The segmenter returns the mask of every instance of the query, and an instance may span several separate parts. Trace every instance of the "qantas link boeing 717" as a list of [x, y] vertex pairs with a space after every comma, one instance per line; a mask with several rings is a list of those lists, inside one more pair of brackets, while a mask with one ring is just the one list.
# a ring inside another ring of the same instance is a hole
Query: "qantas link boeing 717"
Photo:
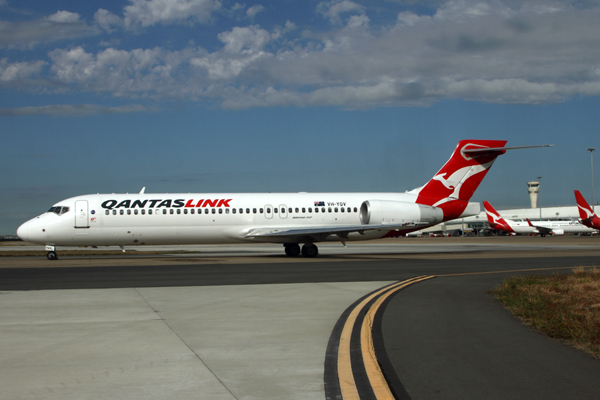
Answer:
[[182, 244], [217, 244], [257, 242], [282, 243], [288, 256], [316, 257], [318, 253], [316, 242], [365, 240], [398, 236], [449, 220], [479, 214], [479, 203], [468, 202], [497, 157], [506, 152], [506, 141], [490, 140], [464, 140], [459, 142], [451, 157], [435, 176], [422, 187], [403, 193], [248, 193], [226, 194], [149, 194], [142, 191], [138, 194], [93, 194], [74, 197], [55, 203], [49, 211], [26, 222], [19, 227], [17, 233], [21, 239], [46, 246], [48, 260], [57, 259], [56, 246], [128, 246]]

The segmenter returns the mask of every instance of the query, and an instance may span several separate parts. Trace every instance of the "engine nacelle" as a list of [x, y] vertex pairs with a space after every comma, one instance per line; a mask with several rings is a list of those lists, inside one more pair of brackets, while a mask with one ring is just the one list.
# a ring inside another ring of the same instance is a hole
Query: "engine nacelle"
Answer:
[[443, 210], [439, 208], [425, 205], [398, 201], [382, 200], [368, 200], [363, 202], [360, 208], [360, 217], [361, 223], [367, 225], [380, 224], [407, 225], [421, 223], [432, 225], [439, 223], [443, 221]]
[[564, 235], [565, 233], [564, 229], [553, 229], [552, 233], [554, 234], [552, 235]]

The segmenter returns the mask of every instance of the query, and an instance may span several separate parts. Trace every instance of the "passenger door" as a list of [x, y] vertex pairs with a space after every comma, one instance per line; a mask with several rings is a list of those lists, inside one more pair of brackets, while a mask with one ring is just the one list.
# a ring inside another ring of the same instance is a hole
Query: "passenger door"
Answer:
[[88, 205], [88, 201], [84, 200], [78, 200], [75, 204], [75, 228], [89, 228], [89, 220]]

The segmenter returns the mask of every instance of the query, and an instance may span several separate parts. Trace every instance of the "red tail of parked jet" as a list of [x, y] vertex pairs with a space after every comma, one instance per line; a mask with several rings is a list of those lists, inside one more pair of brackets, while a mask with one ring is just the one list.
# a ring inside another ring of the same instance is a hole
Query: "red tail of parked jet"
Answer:
[[458, 144], [451, 157], [426, 185], [412, 192], [418, 194], [417, 203], [442, 208], [444, 215], [444, 221], [460, 217], [465, 211], [473, 194], [498, 156], [506, 152], [506, 148], [502, 147], [507, 143], [503, 140], [462, 140]]
[[600, 229], [600, 219], [594, 212], [581, 193], [577, 190], [574, 191], [582, 224], [588, 227], [596, 229]]
[[500, 230], [508, 232], [514, 233], [514, 231], [508, 223], [492, 206], [489, 202], [485, 201], [483, 203], [486, 213], [487, 217], [490, 227], [496, 230]]

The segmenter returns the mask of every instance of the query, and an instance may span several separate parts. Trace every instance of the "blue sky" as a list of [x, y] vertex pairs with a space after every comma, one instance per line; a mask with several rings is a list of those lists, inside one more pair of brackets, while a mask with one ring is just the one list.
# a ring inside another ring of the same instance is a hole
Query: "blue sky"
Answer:
[[423, 184], [443, 165], [459, 139], [505, 139], [513, 146], [556, 143], [555, 148], [512, 151], [499, 158], [472, 200], [489, 200], [497, 209], [529, 206], [525, 182], [542, 175], [541, 205], [574, 205], [573, 189], [578, 189], [591, 201], [590, 147], [600, 148], [600, 5], [594, 1], [474, 1], [470, 0], [292, 1], [161, 0], [61, 1], [0, 0], [0, 168], [0, 234], [11, 234], [25, 220], [39, 214], [61, 199], [85, 193], [137, 192], [145, 185], [147, 192], [407, 191]]

